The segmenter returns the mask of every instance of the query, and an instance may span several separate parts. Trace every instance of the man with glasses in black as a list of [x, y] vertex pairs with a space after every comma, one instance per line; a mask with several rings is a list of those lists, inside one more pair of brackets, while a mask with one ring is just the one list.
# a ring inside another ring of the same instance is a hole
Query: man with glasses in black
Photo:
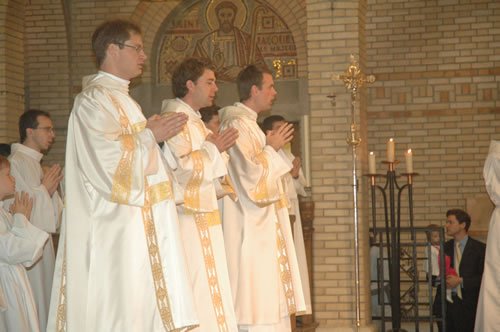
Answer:
[[180, 112], [168, 117], [155, 115], [146, 120], [140, 107], [129, 94], [129, 81], [142, 74], [146, 58], [140, 27], [128, 20], [113, 20], [102, 23], [92, 35], [92, 45], [99, 69], [98, 73], [83, 78], [82, 90], [76, 97], [68, 125], [65, 168], [65, 210], [62, 222], [48, 327], [48, 331], [167, 331], [180, 330], [197, 324], [191, 289], [184, 259], [172, 186], [172, 174], [158, 144], [179, 133], [188, 117]]
[[[19, 119], [19, 125], [20, 143], [12, 143], [10, 159], [11, 167], [11, 174], [16, 180], [16, 191], [23, 191], [28, 193], [34, 201], [30, 220], [32, 224], [46, 232], [55, 234], [60, 224], [60, 217], [63, 206], [61, 198], [57, 190], [62, 179], [61, 165], [56, 164], [42, 168], [41, 163], [44, 153], [48, 151], [54, 142], [55, 138], [55, 130], [49, 113], [44, 111], [32, 109], [23, 113]], [[47, 322], [55, 260], [55, 253], [51, 237], [45, 244], [41, 259], [27, 270], [28, 277], [34, 294], [41, 331], [45, 331]]]

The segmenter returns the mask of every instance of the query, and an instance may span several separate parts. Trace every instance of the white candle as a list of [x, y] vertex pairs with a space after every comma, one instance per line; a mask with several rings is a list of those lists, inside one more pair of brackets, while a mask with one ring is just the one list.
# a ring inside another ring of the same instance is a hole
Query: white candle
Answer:
[[306, 187], [311, 187], [311, 171], [310, 148], [309, 119], [309, 115], [303, 115], [302, 120], [302, 134], [303, 156], [303, 164], [305, 169]]
[[395, 160], [395, 143], [393, 139], [391, 137], [387, 143], [387, 161], [390, 162], [394, 162]]
[[410, 149], [409, 148], [405, 154], [406, 168], [406, 172], [409, 173], [413, 173], [413, 165], [412, 154], [412, 150]]
[[376, 164], [375, 155], [373, 151], [369, 153], [368, 164], [369, 174], [376, 174]]

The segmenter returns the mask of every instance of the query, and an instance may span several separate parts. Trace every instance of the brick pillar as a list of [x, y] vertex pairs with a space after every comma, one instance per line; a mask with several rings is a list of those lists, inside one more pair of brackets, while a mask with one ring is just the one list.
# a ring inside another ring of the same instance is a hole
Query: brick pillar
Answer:
[[[353, 208], [352, 149], [346, 142], [351, 120], [350, 96], [341, 82], [331, 81], [332, 74], [339, 74], [345, 71], [349, 63], [350, 54], [356, 55], [363, 69], [366, 56], [364, 41], [364, 18], [366, 14], [366, 0], [354, 1], [350, 0], [338, 1], [312, 0], [306, 1], [307, 15], [307, 36], [309, 87], [311, 116], [312, 174], [313, 197], [316, 204], [314, 251], [315, 317], [320, 324], [319, 331], [356, 331], [356, 293], [354, 261], [354, 212]], [[364, 91], [360, 97], [356, 120], [360, 127], [360, 134], [364, 141], [358, 149], [358, 172], [359, 188], [358, 193], [359, 215], [361, 315], [359, 331], [371, 331], [368, 262], [367, 200], [364, 188], [365, 179], [361, 177], [362, 169], [366, 163], [366, 104]], [[336, 104], [332, 105], [326, 95], [336, 94]]]
[[2, 74], [0, 77], [0, 143], [10, 143], [18, 139], [17, 121], [19, 116], [24, 109], [24, 4], [25, 0], [11, 0], [0, 3], [0, 51], [0, 71]]

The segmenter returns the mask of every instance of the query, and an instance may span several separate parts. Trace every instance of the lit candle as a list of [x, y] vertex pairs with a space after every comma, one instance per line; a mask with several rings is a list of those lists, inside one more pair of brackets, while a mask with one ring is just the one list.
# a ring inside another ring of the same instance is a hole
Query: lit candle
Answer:
[[368, 163], [369, 169], [369, 174], [376, 174], [376, 164], [375, 155], [373, 151], [369, 153]]
[[405, 154], [406, 168], [407, 173], [413, 173], [413, 165], [412, 154], [412, 150], [410, 149], [409, 148]]
[[303, 157], [303, 161], [305, 168], [306, 187], [311, 187], [311, 171], [310, 148], [310, 139], [309, 128], [310, 130], [309, 123], [309, 115], [303, 115], [302, 120], [302, 134], [303, 152], [304, 150]]
[[390, 162], [394, 162], [395, 160], [395, 143], [393, 139], [391, 137], [387, 143], [387, 161]]

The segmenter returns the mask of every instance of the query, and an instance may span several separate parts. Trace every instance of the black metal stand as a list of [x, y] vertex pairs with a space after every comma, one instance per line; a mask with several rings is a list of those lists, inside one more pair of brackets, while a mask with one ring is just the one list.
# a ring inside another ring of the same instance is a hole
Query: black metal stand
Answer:
[[[367, 174], [371, 181], [370, 185], [372, 205], [372, 217], [373, 229], [376, 229], [376, 188], [381, 192], [383, 199], [386, 239], [386, 247], [389, 266], [390, 298], [392, 325], [392, 332], [401, 332], [406, 331], [401, 328], [401, 242], [400, 234], [401, 222], [401, 196], [404, 190], [408, 188], [409, 219], [410, 229], [413, 229], [413, 178], [417, 173], [401, 174], [407, 177], [407, 183], [399, 187], [395, 170], [398, 161], [393, 162], [382, 162], [388, 165], [388, 170], [386, 175], [378, 174]], [[376, 177], [386, 177], [386, 182], [383, 187], [376, 184]], [[412, 240], [416, 239], [413, 231], [411, 235]], [[414, 282], [417, 286], [416, 292], [418, 295], [418, 282]]]

